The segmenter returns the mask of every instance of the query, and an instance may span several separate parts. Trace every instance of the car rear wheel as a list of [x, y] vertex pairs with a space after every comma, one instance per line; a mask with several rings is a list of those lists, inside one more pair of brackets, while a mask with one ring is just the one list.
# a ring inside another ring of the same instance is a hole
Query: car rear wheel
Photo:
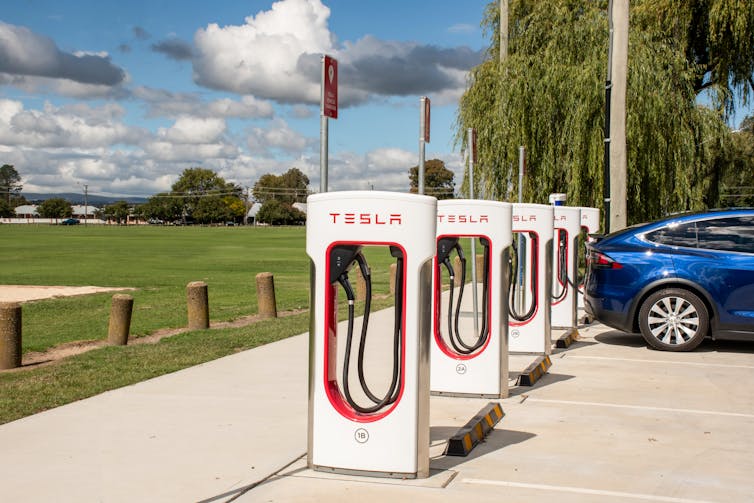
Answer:
[[687, 290], [676, 288], [671, 288], [658, 291], [649, 296], [642, 304], [639, 313], [639, 324], [642, 335], [648, 344], [656, 349], [668, 351], [691, 351], [699, 345], [707, 334], [709, 326], [709, 316], [705, 305], [698, 296]]

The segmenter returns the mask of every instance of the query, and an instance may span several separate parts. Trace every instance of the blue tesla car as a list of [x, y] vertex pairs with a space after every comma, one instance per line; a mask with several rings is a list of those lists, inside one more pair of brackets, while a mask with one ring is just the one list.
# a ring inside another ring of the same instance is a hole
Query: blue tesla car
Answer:
[[634, 226], [609, 235], [587, 246], [587, 276], [585, 286], [585, 310], [590, 315], [608, 326], [628, 332], [640, 332], [650, 347], [670, 351], [689, 351], [695, 349], [706, 336], [722, 339], [754, 340], [754, 209], [730, 209], [676, 215], [651, 223]]

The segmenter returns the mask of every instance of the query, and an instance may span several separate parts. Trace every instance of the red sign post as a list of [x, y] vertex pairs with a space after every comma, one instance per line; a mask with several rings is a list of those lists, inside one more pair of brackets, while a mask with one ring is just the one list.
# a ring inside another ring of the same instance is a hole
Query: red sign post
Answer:
[[423, 138], [426, 143], [430, 143], [430, 99], [424, 96], [423, 101], [424, 108], [423, 112], [424, 116], [423, 125]]
[[322, 103], [322, 115], [330, 118], [337, 119], [338, 115], [338, 79], [337, 60], [329, 56], [324, 56], [323, 67], [323, 81], [322, 86], [323, 90]]

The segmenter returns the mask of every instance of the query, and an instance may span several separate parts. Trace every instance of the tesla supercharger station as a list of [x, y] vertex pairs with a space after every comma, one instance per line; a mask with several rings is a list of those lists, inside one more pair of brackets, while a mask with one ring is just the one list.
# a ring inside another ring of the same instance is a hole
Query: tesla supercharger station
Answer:
[[[594, 234], [599, 232], [600, 226], [600, 211], [598, 208], [586, 207], [581, 207], [580, 210], [581, 215], [580, 218], [582, 231], [587, 235], [585, 238], [587, 242], [590, 242], [589, 234]], [[578, 309], [584, 309], [584, 304], [583, 291], [584, 285], [580, 281], [578, 288], [577, 305]], [[581, 251], [585, 254], [585, 249]]]
[[[431, 390], [433, 394], [501, 398], [508, 397], [508, 350], [507, 335], [508, 321], [506, 300], [508, 288], [508, 253], [512, 242], [511, 223], [511, 203], [479, 200], [438, 200], [436, 253], [433, 271], [433, 301], [431, 361]], [[475, 240], [477, 251], [481, 245], [483, 255], [480, 302], [477, 307], [482, 319], [463, 315], [474, 314], [472, 303], [473, 292], [465, 280], [471, 280], [471, 274], [466, 275], [467, 265], [461, 241], [469, 238]], [[457, 257], [461, 266], [461, 278], [457, 287], [453, 262]], [[443, 293], [443, 283], [447, 284], [447, 290]]]
[[512, 248], [514, 252], [508, 302], [509, 308], [509, 352], [545, 355], [551, 354], [551, 265], [553, 230], [554, 207], [549, 205], [521, 203], [513, 203], [512, 208], [512, 230], [515, 242]]
[[581, 212], [579, 207], [554, 206], [554, 221], [552, 278], [552, 291], [551, 326], [556, 329], [567, 329], [577, 327], [577, 295], [578, 281], [577, 277], [578, 269], [578, 244], [581, 227]]
[[[431, 326], [431, 275], [435, 246], [436, 198], [426, 196], [374, 191], [327, 192], [310, 196], [307, 201], [307, 253], [311, 260], [311, 307], [309, 384], [308, 466], [316, 470], [404, 478], [427, 477], [429, 469], [429, 361]], [[394, 316], [385, 323], [378, 323], [377, 315], [369, 324], [369, 301], [371, 293], [371, 271], [365, 257], [381, 254], [396, 264]], [[367, 291], [363, 317], [360, 324], [354, 313], [354, 284], [359, 272], [365, 280]], [[348, 308], [348, 322], [337, 324], [338, 305]]]

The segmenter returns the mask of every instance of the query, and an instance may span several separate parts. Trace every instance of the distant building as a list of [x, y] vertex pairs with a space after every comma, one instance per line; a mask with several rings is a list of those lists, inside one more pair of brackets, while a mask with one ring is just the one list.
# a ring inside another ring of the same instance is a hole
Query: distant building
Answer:
[[262, 204], [258, 202], [254, 202], [256, 203], [253, 203], [247, 214], [247, 218], [248, 224], [255, 225], [256, 223], [256, 216], [260, 209], [262, 205]]
[[37, 210], [37, 205], [22, 205], [15, 208], [15, 213], [17, 218], [32, 218], [39, 217], [39, 214]]
[[89, 205], [86, 206], [82, 205], [72, 205], [72, 217], [81, 220], [87, 219], [91, 219], [95, 218], [95, 212], [99, 212], [99, 208]]

